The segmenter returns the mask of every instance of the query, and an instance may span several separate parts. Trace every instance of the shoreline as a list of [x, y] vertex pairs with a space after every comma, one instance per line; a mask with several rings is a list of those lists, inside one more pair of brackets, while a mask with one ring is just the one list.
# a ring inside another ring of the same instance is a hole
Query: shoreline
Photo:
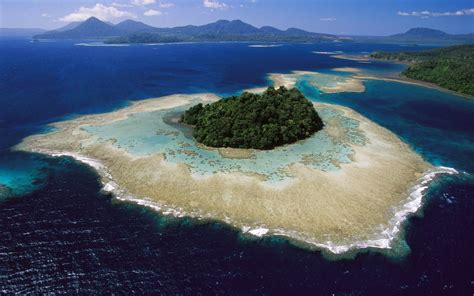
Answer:
[[141, 206], [150, 208], [165, 216], [171, 215], [176, 218], [189, 217], [199, 221], [206, 220], [226, 223], [244, 235], [248, 234], [255, 237], [260, 238], [264, 236], [279, 236], [287, 238], [291, 244], [302, 247], [322, 251], [324, 256], [328, 259], [342, 259], [349, 258], [368, 249], [391, 252], [399, 240], [403, 239], [400, 235], [403, 231], [404, 223], [414, 214], [423, 207], [423, 200], [425, 191], [429, 188], [429, 184], [440, 174], [447, 174], [451, 175], [460, 173], [452, 168], [440, 166], [432, 168], [419, 178], [407, 192], [409, 193], [404, 201], [393, 212], [393, 217], [391, 218], [387, 227], [381, 230], [381, 237], [375, 239], [364, 241], [356, 241], [350, 244], [339, 245], [329, 241], [325, 243], [309, 240], [301, 236], [297, 233], [281, 229], [270, 229], [263, 226], [241, 226], [228, 219], [223, 220], [207, 215], [203, 216], [192, 212], [186, 212], [182, 209], [167, 205], [158, 203], [147, 198], [137, 197], [130, 193], [115, 182], [111, 174], [108, 172], [107, 167], [98, 160], [77, 154], [65, 152], [43, 151], [32, 151], [32, 152], [48, 155], [52, 157], [70, 157], [94, 169], [99, 174], [102, 185], [101, 191], [112, 194], [117, 200], [125, 202], [131, 202]]
[[443, 88], [433, 83], [413, 79], [403, 76], [400, 72], [398, 76], [381, 76], [359, 75], [354, 76], [354, 78], [365, 80], [377, 80], [384, 81], [401, 83], [415, 85], [424, 87], [437, 90], [442, 92], [461, 97], [467, 99], [474, 99], [474, 96], [467, 94], [462, 93]]
[[[336, 256], [343, 256], [350, 251], [371, 248], [385, 249], [393, 247], [399, 228], [390, 226], [391, 220], [399, 214], [393, 212], [393, 208], [405, 203], [412, 189], [421, 178], [434, 169], [391, 132], [377, 125], [349, 108], [327, 104], [314, 104], [319, 108], [330, 108], [358, 121], [361, 129], [366, 133], [369, 141], [363, 144], [349, 144], [354, 151], [351, 162], [341, 164], [338, 171], [326, 172], [310, 168], [301, 163], [287, 167], [293, 179], [276, 185], [264, 183], [256, 176], [235, 172], [219, 172], [209, 176], [195, 177], [186, 165], [166, 161], [165, 155], [136, 156], [114, 146], [111, 141], [98, 143], [96, 137], [89, 134], [80, 127], [90, 125], [106, 125], [114, 121], [125, 119], [131, 114], [176, 107], [196, 100], [213, 101], [219, 98], [211, 94], [192, 95], [175, 95], [135, 102], [131, 106], [103, 114], [87, 115], [67, 121], [52, 124], [58, 129], [50, 133], [35, 135], [26, 138], [14, 149], [48, 154], [54, 156], [71, 156], [99, 170], [105, 191], [113, 192], [117, 196], [142, 204], [148, 203], [164, 214], [184, 215], [202, 219], [213, 219], [225, 222], [251, 235], [281, 235], [328, 252]], [[326, 131], [337, 137], [345, 138], [335, 123], [329, 123]], [[413, 209], [401, 216], [402, 221], [418, 209]], [[386, 178], [382, 184], [370, 180]], [[382, 230], [380, 225], [387, 225]]]
[[[287, 74], [277, 73], [272, 73], [268, 74], [268, 79], [275, 88], [283, 86], [288, 89], [295, 88], [299, 78], [306, 76], [314, 77], [316, 80], [310, 83], [324, 94], [330, 94], [344, 92], [365, 92], [365, 87], [361, 80], [356, 76], [342, 77], [332, 74], [328, 74], [312, 71], [304, 71], [296, 70]], [[360, 73], [360, 69], [354, 68], [343, 67], [341, 68], [333, 68], [332, 70], [336, 72], [343, 72], [355, 74]], [[333, 85], [317, 84], [317, 78], [327, 78], [335, 80]], [[263, 93], [268, 87], [254, 87], [256, 88], [245, 89], [244, 91], [255, 93]]]
[[[402, 75], [401, 71], [397, 76], [387, 75], [376, 76], [366, 75], [355, 75], [354, 78], [359, 79], [376, 80], [380, 80], [384, 81], [404, 83], [409, 84], [416, 85], [433, 89], [461, 97], [469, 99], [474, 99], [473, 95], [466, 94], [448, 89], [442, 87], [434, 83], [421, 80], [412, 79]], [[367, 55], [350, 55], [340, 54], [338, 55], [331, 55], [332, 58], [343, 59], [361, 62], [374, 62], [372, 61], [384, 62], [403, 65], [411, 65], [414, 63], [393, 60], [383, 59], [378, 59], [372, 58]]]

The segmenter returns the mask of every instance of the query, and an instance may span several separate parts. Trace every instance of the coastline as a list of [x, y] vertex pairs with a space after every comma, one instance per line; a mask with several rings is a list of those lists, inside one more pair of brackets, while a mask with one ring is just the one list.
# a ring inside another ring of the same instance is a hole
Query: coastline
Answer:
[[403, 76], [400, 72], [398, 76], [381, 76], [379, 77], [375, 76], [357, 75], [353, 77], [355, 78], [363, 80], [377, 80], [384, 81], [401, 83], [415, 85], [433, 89], [446, 93], [457, 96], [467, 99], [474, 99], [474, 96], [467, 94], [462, 93], [443, 88], [433, 83], [413, 79]]
[[[311, 83], [323, 93], [330, 94], [344, 92], [365, 92], [365, 87], [362, 82], [363, 81], [356, 76], [346, 77], [340, 77], [336, 75], [328, 74], [324, 74], [319, 72], [307, 71], [293, 71], [288, 74], [275, 73], [271, 73], [268, 75], [268, 79], [275, 88], [283, 86], [289, 89], [294, 88], [301, 77], [307, 76], [315, 79]], [[342, 68], [334, 68], [333, 71], [338, 72], [346, 72], [355, 74], [360, 73], [360, 69], [344, 67]], [[264, 92], [267, 87], [255, 87], [257, 88], [246, 89], [247, 92], [260, 93]], [[333, 85], [325, 85], [324, 82], [318, 83], [318, 78], [333, 80]]]
[[[115, 147], [112, 142], [96, 143], [97, 139], [80, 128], [85, 125], [100, 125], [123, 119], [131, 114], [169, 108], [195, 100], [213, 101], [219, 98], [211, 94], [195, 95], [178, 95], [136, 102], [131, 106], [108, 113], [96, 115], [88, 115], [67, 121], [52, 124], [58, 129], [50, 133], [28, 137], [14, 149], [50, 154], [54, 156], [64, 155], [73, 157], [94, 167], [100, 174], [105, 190], [114, 193], [117, 197], [153, 207], [164, 214], [172, 214], [178, 217], [185, 215], [203, 219], [214, 219], [226, 222], [251, 235], [281, 235], [338, 255], [357, 249], [373, 248], [382, 249], [392, 248], [400, 229], [399, 224], [411, 213], [415, 212], [421, 204], [421, 197], [417, 195], [417, 205], [402, 215], [392, 209], [413, 201], [409, 197], [412, 190], [427, 173], [432, 174], [436, 169], [426, 163], [405, 144], [389, 131], [375, 124], [349, 108], [325, 104], [316, 104], [316, 108], [333, 108], [360, 122], [360, 128], [367, 134], [369, 142], [363, 145], [350, 145], [354, 151], [352, 163], [342, 164], [340, 170], [333, 172], [324, 172], [309, 168], [299, 163], [288, 168], [294, 178], [276, 186], [265, 184], [256, 176], [235, 172], [217, 173], [212, 176], [194, 176], [186, 165], [167, 162], [164, 155], [137, 156]], [[335, 137], [341, 136], [338, 128], [329, 124], [327, 130]], [[387, 179], [381, 184], [373, 180]], [[391, 155], [400, 155], [396, 159]]]
[[[373, 76], [360, 74], [354, 71], [345, 71], [356, 74], [353, 78], [365, 80], [378, 80], [403, 83], [421, 86], [433, 89], [461, 97], [469, 99], [474, 99], [474, 96], [456, 91], [450, 90], [442, 87], [434, 83], [410, 78], [403, 76], [401, 72], [396, 76], [390, 75]], [[332, 58], [342, 59], [356, 61], [361, 62], [365, 62], [380, 61], [389, 63], [405, 65], [410, 65], [414, 63], [393, 60], [381, 59], [377, 59], [371, 58], [366, 55], [350, 55], [340, 54], [338, 55], [331, 55]]]

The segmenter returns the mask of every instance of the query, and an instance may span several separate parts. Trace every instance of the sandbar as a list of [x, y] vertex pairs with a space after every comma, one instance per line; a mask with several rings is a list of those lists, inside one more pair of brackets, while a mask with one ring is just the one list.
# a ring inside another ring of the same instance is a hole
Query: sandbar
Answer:
[[342, 59], [355, 61], [364, 62], [370, 62], [371, 60], [370, 58], [366, 56], [356, 55], [338, 54], [340, 55], [331, 55], [332, 58]]
[[[365, 87], [362, 80], [356, 77], [342, 77], [337, 75], [318, 73], [320, 72], [304, 71], [294, 71], [289, 74], [269, 74], [269, 80], [272, 81], [275, 87], [284, 86], [288, 88], [296, 87], [297, 80], [305, 76], [311, 79], [310, 83], [317, 88], [323, 93], [328, 93], [328, 94], [344, 92], [365, 92]], [[350, 72], [356, 72], [356, 68], [341, 68], [346, 70], [350, 69]]]
[[358, 73], [362, 71], [361, 69], [349, 67], [341, 67], [339, 68], [333, 68], [332, 70], [334, 71], [341, 72]]

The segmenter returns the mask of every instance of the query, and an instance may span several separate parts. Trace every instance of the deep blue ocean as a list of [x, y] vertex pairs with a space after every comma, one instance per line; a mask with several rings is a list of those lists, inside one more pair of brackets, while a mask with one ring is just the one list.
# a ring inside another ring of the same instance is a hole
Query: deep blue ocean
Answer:
[[294, 70], [311, 70], [326, 71], [335, 67], [358, 67], [372, 73], [397, 73], [405, 66], [380, 62], [368, 64], [334, 58], [311, 51], [342, 51], [346, 53], [364, 53], [379, 50], [420, 50], [425, 48], [396, 45], [341, 43], [298, 44], [269, 48], [253, 48], [244, 43], [177, 44], [121, 47], [77, 46], [70, 42], [33, 42], [18, 40], [0, 40], [0, 294], [212, 294], [411, 295], [473, 295], [474, 286], [474, 179], [474, 100], [423, 87], [392, 82], [367, 81], [365, 93], [322, 94], [302, 83], [297, 86], [312, 100], [348, 106], [394, 132], [431, 163], [456, 168], [461, 174], [437, 178], [424, 198], [424, 207], [405, 224], [405, 240], [411, 251], [404, 258], [392, 258], [373, 250], [365, 250], [352, 259], [328, 260], [319, 252], [302, 249], [279, 237], [245, 238], [237, 230], [219, 222], [169, 217], [101, 193], [98, 176], [92, 169], [69, 158], [52, 158], [41, 155], [10, 151], [9, 148], [31, 134], [48, 131], [47, 123], [83, 114], [103, 112], [122, 107], [130, 101], [176, 93], [212, 92], [223, 95], [235, 94], [246, 88], [265, 85], [268, 72], [285, 73]]

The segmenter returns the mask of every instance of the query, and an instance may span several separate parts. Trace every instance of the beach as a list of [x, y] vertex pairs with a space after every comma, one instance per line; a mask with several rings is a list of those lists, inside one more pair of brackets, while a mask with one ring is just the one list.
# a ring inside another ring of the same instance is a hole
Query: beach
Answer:
[[356, 73], [354, 78], [362, 80], [376, 80], [401, 83], [416, 85], [433, 89], [461, 97], [470, 99], [474, 99], [474, 96], [467, 94], [462, 93], [443, 88], [433, 83], [412, 79], [404, 76], [400, 74], [396, 76], [378, 76], [362, 75]]
[[[295, 87], [300, 78], [307, 77], [311, 79], [310, 83], [324, 93], [333, 94], [331, 93], [350, 92], [365, 92], [365, 87], [362, 79], [355, 75], [350, 77], [342, 77], [335, 75], [322, 73], [311, 71], [293, 71], [287, 74], [275, 73], [268, 74], [268, 79], [271, 81], [272, 85], [276, 88], [283, 86], [290, 89]], [[336, 68], [332, 71], [341, 72], [345, 72], [357, 74], [361, 71], [356, 68]], [[256, 93], [261, 93], [266, 90], [266, 87], [259, 87], [257, 88], [248, 89], [245, 91]]]

